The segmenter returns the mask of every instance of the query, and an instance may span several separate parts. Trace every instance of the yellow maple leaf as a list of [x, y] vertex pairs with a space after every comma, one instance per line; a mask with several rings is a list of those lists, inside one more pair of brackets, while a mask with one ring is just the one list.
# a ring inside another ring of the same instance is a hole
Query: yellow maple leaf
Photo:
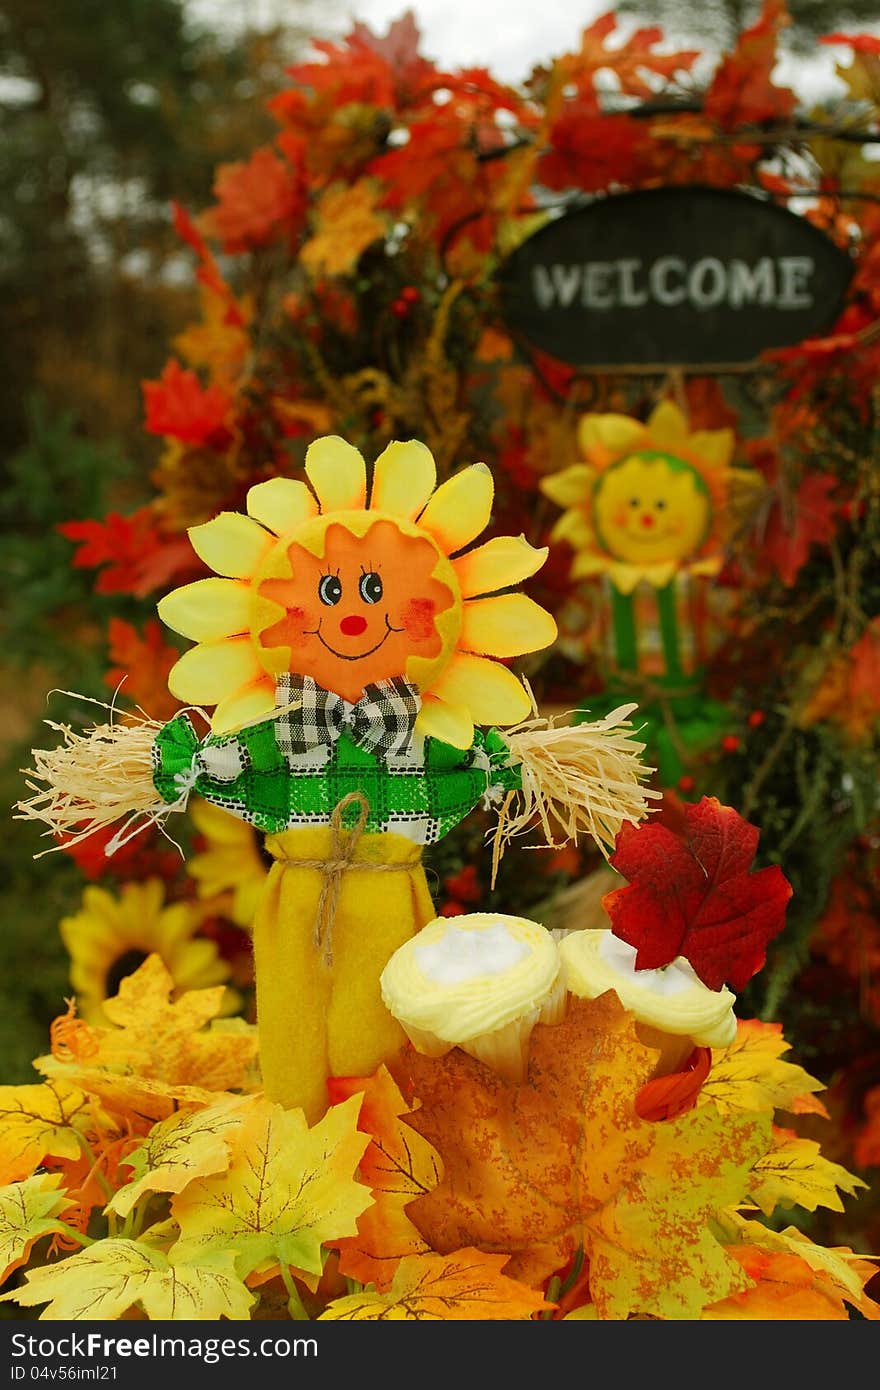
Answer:
[[[781, 1309], [787, 1302], [796, 1307], [796, 1301], [788, 1297], [792, 1282], [808, 1289], [813, 1303], [820, 1298], [826, 1303], [826, 1311], [809, 1315], [840, 1320], [840, 1310], [848, 1317], [844, 1304], [854, 1306], [866, 1320], [880, 1320], [880, 1306], [864, 1292], [864, 1287], [878, 1272], [876, 1264], [846, 1247], [822, 1247], [794, 1227], [774, 1230], [731, 1209], [718, 1217], [719, 1234], [735, 1257], [744, 1248], [750, 1247], [770, 1255], [795, 1256], [810, 1270], [810, 1282], [800, 1273], [795, 1282], [788, 1270], [782, 1281], [790, 1288], [755, 1292], [766, 1273], [751, 1262], [748, 1270], [755, 1281], [743, 1297], [737, 1296], [705, 1310], [704, 1317], [710, 1320], [741, 1317], [764, 1317], [762, 1312], [750, 1313], [749, 1308], [766, 1307], [776, 1295], [777, 1310], [771, 1315], [775, 1318], [789, 1316]], [[778, 1267], [773, 1267], [771, 1278], [778, 1273]]]
[[812, 1212], [820, 1206], [841, 1212], [845, 1209], [839, 1192], [854, 1195], [859, 1188], [866, 1188], [868, 1184], [838, 1164], [825, 1158], [818, 1143], [810, 1139], [800, 1138], [788, 1131], [774, 1128], [771, 1150], [756, 1162], [749, 1180], [748, 1193], [764, 1214], [770, 1216], [778, 1204], [787, 1207], [796, 1205]]
[[343, 275], [353, 270], [364, 249], [385, 234], [388, 219], [376, 213], [377, 186], [369, 179], [360, 179], [352, 184], [335, 184], [326, 189], [318, 200], [315, 211], [317, 231], [300, 249], [299, 259], [311, 275]]
[[529, 1287], [501, 1273], [508, 1259], [503, 1255], [492, 1255], [470, 1247], [447, 1255], [425, 1254], [405, 1257], [400, 1262], [389, 1290], [384, 1293], [368, 1287], [364, 1292], [334, 1299], [320, 1315], [319, 1320], [528, 1320], [541, 1311], [555, 1306]]
[[331, 1109], [310, 1129], [300, 1109], [287, 1110], [260, 1097], [230, 1140], [231, 1162], [227, 1173], [194, 1181], [172, 1200], [172, 1215], [180, 1227], [180, 1238], [172, 1253], [175, 1258], [190, 1260], [219, 1249], [235, 1248], [237, 1270], [243, 1278], [262, 1265], [276, 1260], [303, 1274], [321, 1275], [321, 1245], [355, 1233], [359, 1214], [373, 1201], [369, 1188], [353, 1177], [369, 1140], [356, 1128], [360, 1097], [356, 1095]]
[[406, 1204], [436, 1187], [439, 1176], [439, 1159], [435, 1150], [402, 1119], [411, 1111], [385, 1066], [381, 1066], [373, 1078], [336, 1078], [331, 1081], [331, 1096], [337, 1101], [360, 1091], [363, 1097], [357, 1126], [371, 1137], [359, 1168], [359, 1179], [370, 1186], [375, 1201], [359, 1217], [357, 1234], [336, 1241], [340, 1272], [364, 1285], [373, 1283], [380, 1292], [389, 1288], [399, 1259], [430, 1250], [427, 1244], [406, 1213]]
[[82, 1152], [79, 1136], [80, 1127], [85, 1128], [88, 1118], [89, 1100], [82, 1090], [60, 1079], [43, 1083], [14, 1086], [0, 1086], [0, 1183], [9, 1183], [28, 1176], [48, 1157], [59, 1159], [76, 1159]]
[[215, 1103], [197, 1111], [176, 1114], [155, 1125], [140, 1145], [122, 1160], [123, 1165], [133, 1168], [133, 1179], [117, 1191], [107, 1205], [107, 1209], [126, 1216], [145, 1192], [179, 1193], [194, 1179], [225, 1171], [229, 1164], [229, 1133], [241, 1125], [245, 1108], [254, 1102], [250, 1097], [224, 1096]]
[[55, 1264], [28, 1271], [25, 1286], [0, 1296], [0, 1301], [14, 1302], [26, 1307], [47, 1303], [39, 1320], [95, 1320], [120, 1318], [132, 1308], [140, 1308], [151, 1319], [184, 1320], [249, 1320], [254, 1297], [235, 1273], [233, 1250], [217, 1251], [196, 1263], [172, 1263], [162, 1252], [132, 1240], [111, 1238], [95, 1242], [92, 1246]]
[[111, 1026], [83, 1024], [77, 1054], [39, 1057], [34, 1065], [45, 1075], [64, 1080], [99, 1098], [114, 1114], [135, 1117], [134, 1129], [143, 1133], [144, 1123], [159, 1120], [174, 1112], [180, 1103], [203, 1106], [217, 1100], [217, 1093], [254, 1086], [252, 1069], [257, 1050], [257, 1030], [243, 1020], [216, 1020], [221, 1010], [225, 986], [188, 991], [172, 1003], [174, 980], [159, 956], [153, 953], [134, 973], [123, 980], [117, 996], [103, 1004]]
[[55, 1219], [72, 1202], [67, 1193], [59, 1190], [60, 1174], [39, 1174], [0, 1188], [0, 1284], [28, 1259], [33, 1244], [43, 1235], [65, 1231], [64, 1224]]
[[240, 371], [250, 343], [247, 325], [253, 314], [252, 296], [243, 296], [236, 304], [240, 317], [230, 315], [229, 297], [218, 293], [209, 286], [201, 284], [199, 290], [202, 320], [190, 324], [172, 339], [172, 347], [191, 367], [207, 367], [211, 380], [223, 382], [234, 380]]
[[437, 1253], [470, 1246], [511, 1256], [508, 1273], [531, 1286], [538, 1286], [582, 1248], [590, 1273], [589, 1293], [600, 1318], [615, 1320], [646, 1314], [668, 1319], [698, 1317], [702, 1307], [744, 1287], [747, 1279], [714, 1237], [715, 1213], [743, 1199], [749, 1171], [770, 1146], [770, 1116], [736, 1113], [726, 1117], [708, 1106], [660, 1123], [639, 1120], [634, 1108], [634, 1095], [651, 1074], [657, 1055], [638, 1040], [635, 1021], [611, 991], [593, 1001], [575, 1000], [561, 1023], [533, 1029], [527, 1082], [514, 1086], [458, 1049], [437, 1060], [406, 1052], [399, 1063], [408, 1076], [402, 1090], [420, 1102], [407, 1121], [438, 1150], [444, 1170], [436, 1190], [409, 1203], [406, 1212]]
[[812, 1077], [801, 1067], [780, 1058], [792, 1045], [782, 1036], [781, 1024], [744, 1020], [739, 1022], [736, 1038], [726, 1049], [713, 1050], [711, 1070], [699, 1094], [698, 1105], [712, 1104], [724, 1115], [739, 1111], [771, 1111], [779, 1109], [795, 1113], [813, 1111], [827, 1117], [825, 1107], [815, 1099], [805, 1100], [813, 1093], [824, 1089], [823, 1083]]

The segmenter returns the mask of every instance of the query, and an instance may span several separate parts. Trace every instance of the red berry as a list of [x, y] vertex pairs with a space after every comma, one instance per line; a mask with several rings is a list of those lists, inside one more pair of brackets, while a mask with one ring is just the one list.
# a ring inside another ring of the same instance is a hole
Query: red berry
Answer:
[[693, 791], [695, 786], [695, 780], [693, 776], [689, 775], [683, 775], [678, 781], [678, 788], [682, 793], [687, 794]]
[[747, 722], [749, 727], [755, 729], [759, 727], [765, 722], [766, 716], [763, 710], [756, 709], [749, 714]]
[[721, 740], [721, 747], [725, 753], [734, 753], [740, 748], [740, 741], [738, 736], [734, 734], [727, 734]]
[[450, 899], [442, 904], [439, 915], [445, 917], [450, 917], [458, 915], [463, 915], [467, 912], [464, 905], [454, 900]]
[[391, 306], [391, 311], [396, 317], [401, 318], [406, 316], [409, 312], [409, 305], [403, 299], [399, 298], [394, 300]]
[[407, 285], [400, 292], [399, 298], [407, 304], [412, 305], [418, 302], [421, 297], [420, 291], [415, 286]]

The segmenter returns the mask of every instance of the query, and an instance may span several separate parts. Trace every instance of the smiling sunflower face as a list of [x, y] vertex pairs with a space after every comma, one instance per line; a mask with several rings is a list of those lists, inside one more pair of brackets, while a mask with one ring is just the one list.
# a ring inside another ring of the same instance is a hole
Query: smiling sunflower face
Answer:
[[490, 518], [494, 490], [490, 471], [482, 464], [469, 465], [437, 487], [432, 453], [419, 441], [393, 442], [375, 462], [369, 494], [366, 465], [359, 451], [336, 435], [314, 440], [304, 460], [307, 482], [277, 476], [249, 490], [246, 515], [227, 512], [188, 532], [195, 550], [217, 576], [181, 587], [160, 600], [159, 615], [167, 625], [198, 644], [182, 656], [169, 674], [169, 689], [183, 703], [215, 706], [211, 730], [219, 735], [270, 715], [276, 705], [276, 683], [286, 672], [312, 677], [320, 686], [354, 703], [369, 685], [402, 676], [418, 688], [422, 702], [416, 728], [460, 748], [471, 746], [474, 724], [510, 725], [528, 717], [532, 707], [522, 682], [496, 660], [540, 650], [554, 641], [557, 629], [551, 615], [523, 594], [504, 592], [539, 570], [548, 550], [534, 548], [522, 537], [497, 537], [474, 545]]
[[642, 579], [657, 588], [667, 585], [679, 570], [710, 576], [721, 568], [723, 544], [722, 522], [729, 509], [732, 483], [739, 476], [732, 466], [735, 438], [731, 428], [691, 431], [686, 416], [674, 402], [665, 399], [654, 408], [645, 423], [619, 414], [585, 414], [578, 423], [578, 439], [582, 460], [542, 479], [541, 491], [564, 509], [553, 529], [551, 539], [565, 541], [574, 551], [571, 572], [574, 579], [606, 574], [621, 592], [630, 594]]
[[615, 559], [634, 564], [684, 561], [700, 549], [711, 524], [711, 503], [706, 485], [694, 468], [675, 456], [657, 451], [645, 451], [622, 459], [600, 476], [593, 490], [592, 503], [593, 523], [598, 540]]

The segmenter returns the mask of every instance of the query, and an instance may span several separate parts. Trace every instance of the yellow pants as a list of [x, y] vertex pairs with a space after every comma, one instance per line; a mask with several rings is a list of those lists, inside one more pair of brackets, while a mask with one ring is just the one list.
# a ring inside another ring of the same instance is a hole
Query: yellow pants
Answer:
[[436, 915], [421, 863], [421, 846], [393, 833], [362, 834], [349, 864], [341, 873], [334, 915], [323, 947], [329, 948], [330, 962], [315, 938], [317, 912], [326, 875], [313, 865], [332, 856], [332, 833], [329, 826], [295, 828], [266, 838], [266, 847], [274, 860], [253, 923], [257, 1023], [264, 1090], [267, 1097], [287, 1108], [301, 1107], [311, 1125], [328, 1109], [327, 1076], [370, 1075], [401, 1048], [406, 1036], [381, 999], [379, 977], [392, 953]]

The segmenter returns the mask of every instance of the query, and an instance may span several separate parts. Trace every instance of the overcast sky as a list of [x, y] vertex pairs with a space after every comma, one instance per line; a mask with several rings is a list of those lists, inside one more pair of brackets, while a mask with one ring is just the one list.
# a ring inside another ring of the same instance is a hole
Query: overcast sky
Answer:
[[[422, 54], [449, 68], [484, 66], [498, 79], [515, 85], [527, 78], [533, 67], [577, 47], [581, 31], [599, 16], [615, 8], [612, 0], [341, 0], [224, 0], [185, 0], [193, 17], [216, 25], [237, 27], [247, 21], [264, 28], [288, 14], [295, 23], [310, 13], [326, 36], [341, 36], [349, 30], [354, 19], [364, 20], [374, 31], [384, 34], [391, 23], [411, 8], [422, 35]], [[847, 50], [820, 45], [813, 59], [781, 62], [777, 77], [793, 86], [804, 98], [841, 89], [833, 75], [836, 62], [846, 58]], [[623, 35], [636, 26], [634, 21], [620, 20]], [[880, 30], [879, 24], [862, 26], [870, 30]]]

